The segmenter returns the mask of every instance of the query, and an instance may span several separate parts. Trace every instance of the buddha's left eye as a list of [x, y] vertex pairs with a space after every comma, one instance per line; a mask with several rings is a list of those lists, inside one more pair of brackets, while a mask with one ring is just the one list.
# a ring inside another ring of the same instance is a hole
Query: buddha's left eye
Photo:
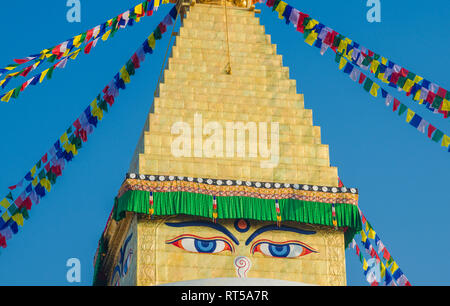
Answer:
[[217, 237], [205, 238], [187, 234], [185, 234], [176, 237], [170, 240], [166, 241], [167, 244], [171, 244], [184, 250], [195, 253], [218, 253], [226, 251], [234, 252], [233, 244], [227, 239], [223, 237]]
[[268, 240], [259, 240], [254, 242], [251, 248], [251, 252], [253, 255], [256, 251], [266, 256], [282, 258], [295, 258], [299, 257], [304, 256], [311, 253], [319, 253], [315, 249], [299, 241], [288, 241], [279, 243]]

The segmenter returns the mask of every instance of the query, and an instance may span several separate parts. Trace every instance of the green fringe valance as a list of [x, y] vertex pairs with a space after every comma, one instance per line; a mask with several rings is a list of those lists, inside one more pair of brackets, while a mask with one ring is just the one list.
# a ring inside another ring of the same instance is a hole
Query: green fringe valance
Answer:
[[[185, 215], [213, 218], [213, 196], [198, 193], [184, 192], [153, 192], [154, 210], [154, 216]], [[218, 196], [217, 201], [217, 219], [248, 219], [262, 221], [277, 221], [277, 216], [275, 208], [275, 200], [236, 196], [224, 197]], [[310, 202], [292, 199], [280, 199], [279, 204], [282, 221], [292, 221], [333, 227], [332, 218], [332, 203]], [[150, 195], [148, 191], [134, 190], [127, 190], [120, 198], [116, 198], [113, 213], [114, 220], [119, 221], [125, 217], [125, 211], [145, 214], [149, 214], [149, 203]], [[345, 235], [345, 246], [351, 241], [356, 233], [362, 229], [362, 224], [357, 206], [351, 204], [337, 203], [335, 207], [337, 223], [338, 228], [347, 228]]]

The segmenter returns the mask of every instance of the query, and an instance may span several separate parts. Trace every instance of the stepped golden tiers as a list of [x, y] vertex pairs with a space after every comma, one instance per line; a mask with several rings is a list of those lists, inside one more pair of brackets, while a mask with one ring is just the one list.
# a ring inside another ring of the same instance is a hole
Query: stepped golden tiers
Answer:
[[357, 191], [338, 187], [338, 169], [330, 166], [328, 145], [321, 143], [320, 127], [313, 125], [312, 111], [304, 108], [304, 96], [297, 93], [296, 81], [289, 78], [289, 69], [283, 66], [282, 57], [276, 53], [276, 48], [260, 23], [253, 6], [245, 1], [236, 0], [225, 3], [210, 1], [191, 3], [186, 12], [161, 81], [148, 116], [132, 160], [127, 178], [116, 199], [113, 215], [100, 241], [94, 283], [108, 285], [158, 285], [203, 280], [203, 284], [224, 284], [233, 283], [254, 284], [258, 281], [268, 285], [286, 284], [345, 285], [345, 234], [358, 229], [357, 214]]

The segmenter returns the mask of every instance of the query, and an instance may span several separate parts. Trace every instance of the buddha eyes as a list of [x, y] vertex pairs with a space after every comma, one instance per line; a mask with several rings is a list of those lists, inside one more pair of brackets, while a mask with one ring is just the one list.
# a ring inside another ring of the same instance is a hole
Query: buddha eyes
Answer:
[[[177, 247], [183, 250], [193, 253], [215, 254], [227, 251], [234, 252], [234, 246], [231, 241], [224, 237], [216, 237], [206, 238], [188, 234], [184, 234], [166, 241], [166, 243]], [[319, 252], [306, 244], [299, 241], [292, 240], [284, 242], [275, 242], [268, 240], [261, 239], [253, 243], [250, 249], [250, 254], [260, 253], [267, 257], [286, 258], [296, 258], [304, 256], [311, 253], [317, 253]]]
[[278, 243], [268, 240], [259, 240], [254, 242], [251, 248], [251, 253], [254, 254], [258, 252], [266, 256], [282, 258], [295, 258], [299, 257], [304, 256], [311, 253], [317, 253], [317, 251], [305, 244], [301, 242], [297, 241], [289, 241]]
[[234, 252], [233, 244], [227, 239], [223, 237], [219, 237], [205, 238], [192, 235], [185, 234], [176, 237], [170, 240], [166, 241], [167, 244], [171, 244], [186, 251], [196, 253], [206, 253], [210, 254], [214, 253], [218, 253], [226, 251]]

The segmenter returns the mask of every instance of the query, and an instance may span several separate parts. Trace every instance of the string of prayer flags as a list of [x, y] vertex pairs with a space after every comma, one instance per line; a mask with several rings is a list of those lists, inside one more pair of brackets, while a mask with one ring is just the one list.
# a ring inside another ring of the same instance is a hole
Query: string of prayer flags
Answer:
[[428, 130], [428, 137], [437, 143], [440, 143], [442, 147], [445, 147], [450, 153], [450, 137], [429, 123], [419, 115], [395, 98], [383, 88], [369, 78], [351, 63], [346, 60], [345, 65], [341, 65], [341, 60], [345, 57], [337, 52], [336, 59], [339, 63], [339, 67], [344, 73], [348, 74], [353, 81], [356, 80], [350, 76], [354, 73], [359, 76], [359, 83], [363, 85], [363, 89], [374, 97], [379, 97], [380, 87], [381, 89], [381, 97], [385, 99], [386, 106], [390, 106], [391, 102], [393, 104], [392, 109], [400, 116], [405, 116], [405, 122], [408, 123], [417, 130], [423, 134]]
[[[412, 286], [402, 271], [383, 243], [378, 235], [361, 211], [359, 210], [360, 214], [363, 224], [363, 229], [361, 232], [361, 239], [364, 243], [366, 249], [369, 255], [373, 258], [375, 258], [376, 262], [380, 264], [380, 270], [381, 276], [385, 278], [385, 285], [395, 285], [395, 283], [401, 286]], [[370, 239], [374, 240], [377, 247], [376, 250], [372, 245]], [[382, 258], [386, 261], [386, 266], [381, 259]]]
[[[19, 226], [23, 226], [24, 220], [29, 218], [28, 211], [35, 205], [39, 204], [41, 200], [46, 194], [52, 190], [52, 186], [56, 183], [56, 179], [61, 175], [67, 163], [72, 161], [82, 147], [83, 143], [87, 141], [88, 136], [93, 133], [98, 124], [103, 118], [104, 112], [108, 112], [108, 106], [111, 107], [119, 93], [119, 89], [125, 89], [124, 82], [120, 73], [117, 73], [109, 84], [103, 90], [103, 98], [101, 93], [93, 100], [81, 114], [57, 140], [50, 148], [26, 174], [17, 184], [10, 186], [7, 194], [4, 198], [0, 200], [0, 248], [6, 248], [6, 241], [12, 238], [18, 231]], [[144, 60], [146, 54], [151, 54], [153, 49], [149, 47], [148, 38], [140, 46], [121, 70], [125, 69], [129, 76], [135, 74], [135, 70], [139, 68]], [[167, 16], [170, 16], [172, 24], [178, 14], [175, 5]], [[167, 25], [169, 19], [164, 19], [163, 23]]]
[[[19, 77], [26, 77], [33, 71], [45, 62], [52, 63], [56, 60], [64, 60], [58, 63], [63, 66], [57, 68], [64, 68], [68, 59], [75, 60], [82, 49], [86, 55], [96, 46], [100, 38], [105, 41], [110, 37], [114, 36], [115, 32], [126, 27], [127, 25], [131, 26], [143, 16], [151, 16], [158, 8], [162, 4], [168, 3], [168, 1], [158, 1], [152, 0], [143, 2], [115, 17], [93, 28], [66, 41], [61, 43], [54, 47], [42, 50], [39, 54], [35, 54], [22, 59], [14, 59], [15, 64], [11, 64], [0, 70], [0, 76], [6, 74], [3, 79], [0, 79], [0, 86], [3, 90], [7, 86], [11, 79]], [[0, 95], [0, 101], [7, 102], [12, 98], [17, 98], [19, 93], [25, 89], [28, 85], [35, 85], [38, 80], [40, 84], [44, 79], [47, 72], [52, 72], [56, 65], [52, 65], [50, 68], [45, 70], [26, 82], [17, 90], [11, 90], [4, 94]], [[12, 71], [24, 64], [29, 65], [23, 68], [19, 71], [15, 72]], [[47, 78], [51, 79], [51, 73]], [[84, 48], [81, 44], [85, 44]]]
[[[386, 84], [405, 93], [405, 95], [418, 102], [425, 105], [427, 109], [437, 114], [442, 114], [446, 119], [449, 115], [450, 109], [450, 92], [438, 85], [420, 76], [363, 46], [349, 38], [337, 32], [318, 21], [310, 17], [309, 15], [299, 11], [283, 1], [266, 0], [266, 5], [278, 13], [278, 17], [285, 20], [287, 25], [291, 23], [297, 31], [304, 34], [305, 41], [308, 45], [318, 47], [322, 56], [329, 47], [335, 52], [340, 54], [355, 65], [375, 75], [377, 79]], [[378, 90], [374, 89], [371, 93], [374, 97]]]

